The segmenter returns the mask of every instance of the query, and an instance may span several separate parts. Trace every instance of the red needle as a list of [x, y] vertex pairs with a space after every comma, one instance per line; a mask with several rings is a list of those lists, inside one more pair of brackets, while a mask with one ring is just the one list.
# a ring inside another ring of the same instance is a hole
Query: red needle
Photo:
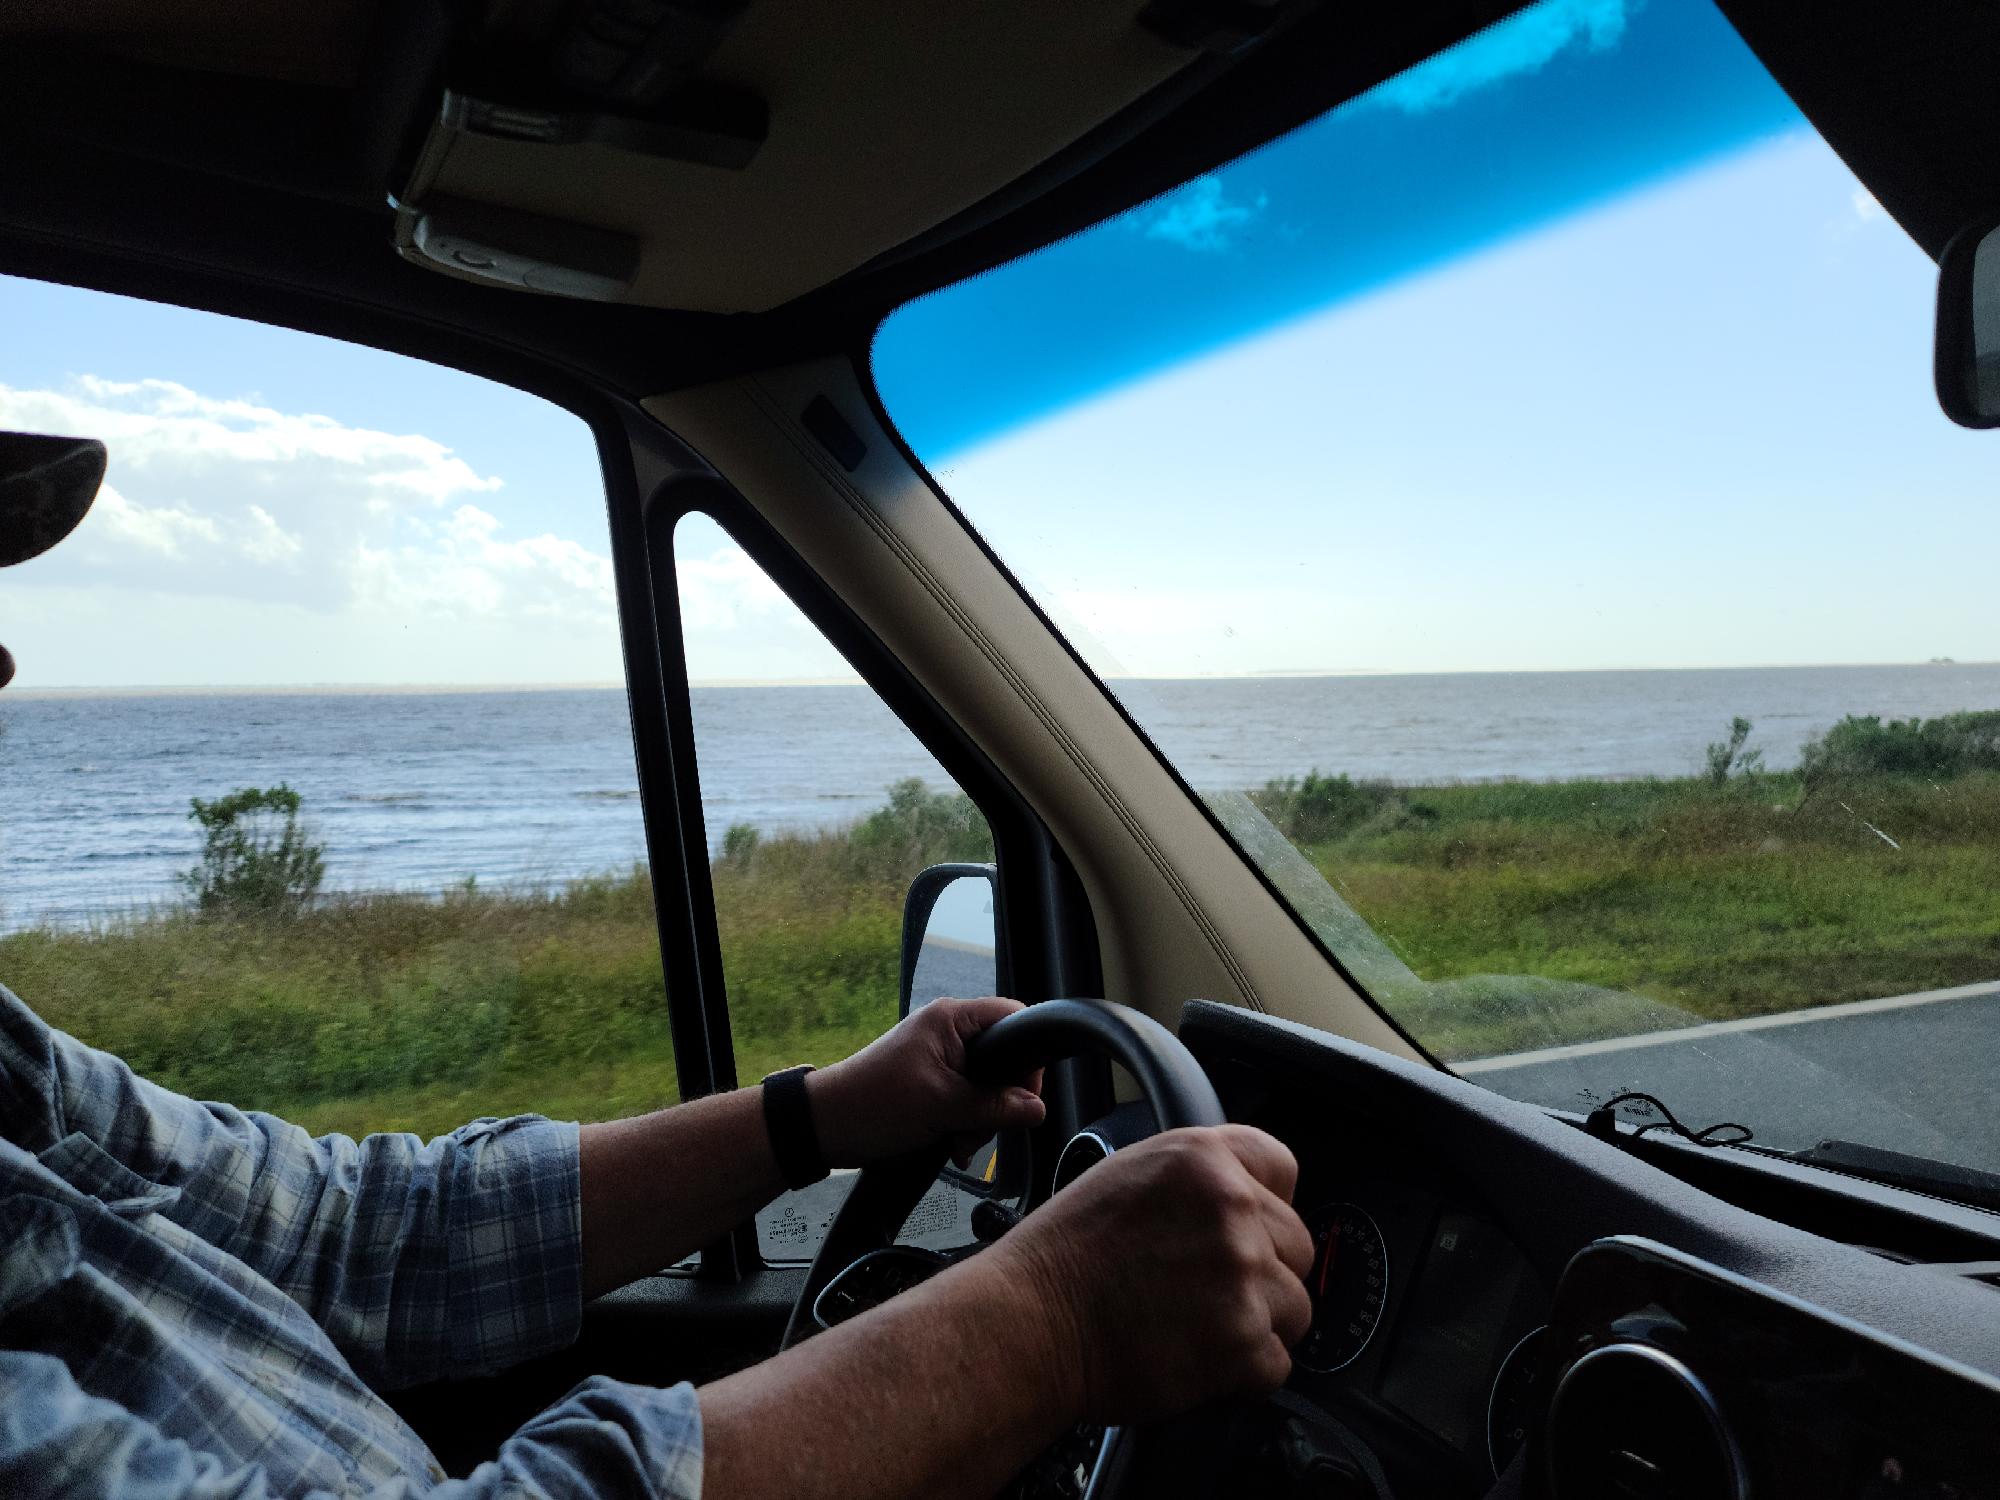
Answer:
[[1340, 1227], [1337, 1221], [1329, 1227], [1325, 1254], [1322, 1260], [1318, 1282], [1316, 1296], [1323, 1298], [1325, 1294], [1326, 1280], [1337, 1251], [1340, 1237]]

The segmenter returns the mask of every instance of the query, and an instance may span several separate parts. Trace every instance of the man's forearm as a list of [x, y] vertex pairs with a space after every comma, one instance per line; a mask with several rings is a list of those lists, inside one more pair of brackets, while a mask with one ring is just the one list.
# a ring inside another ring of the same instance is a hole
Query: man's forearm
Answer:
[[904, 1497], [989, 1496], [1077, 1418], [1080, 1409], [1074, 1332], [1065, 1334], [1057, 1307], [997, 1249], [979, 1256], [866, 1314], [764, 1363], [717, 1381], [701, 1390], [705, 1500], [783, 1495], [795, 1500], [900, 1500]]
[[[584, 1295], [595, 1296], [670, 1264], [740, 1224], [786, 1189], [769, 1142], [760, 1089], [753, 1086], [625, 1121], [582, 1126], [580, 1135]], [[857, 1165], [864, 1154], [852, 1137], [855, 1123], [882, 1114], [880, 1104], [866, 1095], [865, 1081], [836, 1066], [807, 1076], [807, 1097], [822, 1150], [831, 1163]]]
[[751, 1088], [713, 1096], [632, 1120], [583, 1126], [580, 1137], [584, 1295], [590, 1298], [658, 1270], [739, 1225], [784, 1189], [764, 1123], [759, 1090]]

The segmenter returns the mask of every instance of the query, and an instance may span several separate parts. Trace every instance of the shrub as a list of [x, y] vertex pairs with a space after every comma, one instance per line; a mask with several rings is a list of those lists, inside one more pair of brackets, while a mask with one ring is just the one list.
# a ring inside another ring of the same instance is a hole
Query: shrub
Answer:
[[719, 859], [726, 863], [739, 864], [747, 862], [755, 852], [760, 841], [760, 831], [753, 825], [745, 823], [735, 823], [728, 826], [724, 833], [719, 854]]
[[872, 866], [882, 864], [902, 875], [939, 862], [983, 862], [993, 859], [993, 841], [985, 820], [969, 797], [958, 791], [930, 791], [919, 778], [911, 777], [892, 784], [887, 790], [887, 803], [861, 820], [847, 837], [851, 848], [862, 863]]
[[1763, 771], [1763, 755], [1761, 750], [1745, 750], [1744, 746], [1753, 727], [1750, 720], [1736, 715], [1731, 722], [1729, 734], [1726, 740], [1709, 744], [1705, 752], [1705, 770], [1708, 781], [1715, 786], [1725, 785], [1732, 772], [1747, 778], [1756, 776]]
[[1802, 751], [1800, 770], [1809, 785], [1829, 776], [1876, 773], [1921, 775], [1942, 778], [2000, 769], [2000, 710], [1958, 712], [1932, 718], [1883, 721], [1877, 716], [1847, 716], [1807, 742]]
[[268, 789], [243, 788], [213, 801], [191, 798], [190, 820], [201, 825], [204, 840], [200, 864], [183, 876], [202, 914], [293, 914], [309, 904], [322, 882], [324, 845], [310, 840], [298, 822], [301, 796], [284, 783]]
[[1326, 842], [1352, 830], [1383, 809], [1403, 806], [1402, 793], [1385, 782], [1356, 782], [1345, 774], [1329, 776], [1314, 770], [1302, 777], [1273, 778], [1249, 798], [1290, 841], [1305, 844]]

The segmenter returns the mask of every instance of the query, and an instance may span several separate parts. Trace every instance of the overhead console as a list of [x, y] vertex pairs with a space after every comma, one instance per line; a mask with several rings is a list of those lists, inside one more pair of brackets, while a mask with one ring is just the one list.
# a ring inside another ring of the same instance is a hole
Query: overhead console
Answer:
[[[1316, 1235], [1315, 1328], [1296, 1355], [1293, 1381], [1257, 1420], [1239, 1428], [1239, 1473], [1264, 1494], [1358, 1497], [1525, 1495], [1560, 1500], [1829, 1500], [1834, 1497], [2000, 1498], [2000, 1288], [1817, 1235], [1724, 1201], [1551, 1115], [1454, 1078], [1288, 1022], [1199, 1002], [1189, 1007], [1179, 1034], [1213, 1078], [1229, 1116], [1276, 1133], [1300, 1159], [1298, 1206]], [[1935, 1204], [1962, 1239], [1965, 1213]], [[1801, 1191], [1793, 1167], [1774, 1202]], [[1999, 1217], [1986, 1255], [2000, 1257]]]
[[396, 182], [397, 247], [408, 260], [464, 279], [576, 297], [723, 313], [764, 311], [823, 286], [1017, 182], [1204, 56], [1245, 49], [1309, 0], [1082, 0], [916, 6], [862, 0], [833, 6], [789, 0], [487, 0], [458, 25], [441, 62], [442, 87], [406, 174]]

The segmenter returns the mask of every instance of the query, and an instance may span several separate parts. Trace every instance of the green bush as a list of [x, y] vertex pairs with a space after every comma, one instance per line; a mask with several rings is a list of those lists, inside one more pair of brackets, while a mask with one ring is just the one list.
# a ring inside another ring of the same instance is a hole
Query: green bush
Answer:
[[1762, 750], [1745, 750], [1745, 744], [1753, 727], [1752, 722], [1740, 715], [1732, 718], [1729, 735], [1724, 741], [1708, 744], [1705, 753], [1705, 771], [1708, 782], [1720, 787], [1729, 780], [1732, 772], [1744, 778], [1753, 778], [1761, 774], [1764, 768]]
[[201, 825], [204, 840], [200, 864], [182, 876], [203, 914], [261, 915], [298, 912], [309, 904], [322, 882], [324, 845], [310, 840], [298, 824], [301, 796], [284, 783], [269, 789], [243, 788], [213, 801], [191, 798], [190, 820]]
[[957, 791], [933, 792], [917, 777], [897, 781], [887, 789], [887, 803], [857, 824], [848, 836], [848, 845], [862, 864], [907, 879], [927, 865], [944, 862], [984, 862], [993, 859], [993, 842], [985, 820], [969, 797]]
[[[1403, 793], [1385, 782], [1356, 782], [1345, 774], [1326, 776], [1313, 769], [1304, 776], [1273, 779], [1249, 795], [1252, 801], [1288, 839], [1301, 844], [1323, 843], [1351, 832], [1386, 809], [1404, 811]], [[1424, 816], [1435, 817], [1435, 811], [1426, 807]]]
[[2000, 771], [2000, 710], [1957, 712], [1928, 719], [1891, 720], [1885, 724], [1878, 716], [1847, 716], [1803, 746], [1800, 770], [1809, 785], [1826, 777], [1877, 774], [1906, 774], [1948, 779], [1979, 771]]

